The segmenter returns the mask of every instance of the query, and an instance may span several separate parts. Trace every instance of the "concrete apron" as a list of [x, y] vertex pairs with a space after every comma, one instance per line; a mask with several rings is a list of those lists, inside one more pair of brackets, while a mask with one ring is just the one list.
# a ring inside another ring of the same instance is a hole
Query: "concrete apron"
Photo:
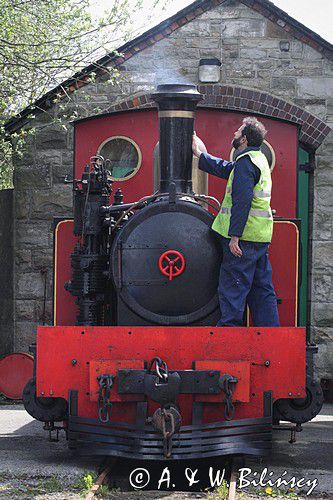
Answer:
[[[297, 440], [295, 444], [288, 444], [290, 436], [287, 431], [275, 431], [272, 457], [263, 460], [254, 458], [247, 458], [244, 467], [251, 469], [251, 473], [247, 470], [242, 471], [243, 479], [242, 484], [238, 485], [237, 492], [246, 491], [238, 486], [247, 486], [247, 482], [251, 483], [247, 491], [256, 497], [256, 492], [263, 494], [264, 490], [270, 487], [268, 480], [275, 482], [279, 477], [287, 481], [294, 477], [296, 482], [304, 478], [299, 489], [297, 485], [293, 491], [305, 495], [312, 489], [311, 496], [320, 496], [324, 494], [333, 498], [333, 405], [324, 405], [322, 412], [312, 421], [304, 425], [301, 433], [296, 434]], [[86, 470], [97, 471], [101, 458], [79, 458], [72, 455], [68, 448], [64, 433], [60, 433], [60, 441], [56, 443], [48, 441], [48, 435], [42, 428], [43, 424], [36, 421], [26, 413], [22, 405], [0, 406], [0, 485], [2, 475], [13, 477], [18, 477], [26, 475], [30, 477], [47, 477], [55, 475], [64, 480], [74, 482], [76, 478], [80, 478]]]

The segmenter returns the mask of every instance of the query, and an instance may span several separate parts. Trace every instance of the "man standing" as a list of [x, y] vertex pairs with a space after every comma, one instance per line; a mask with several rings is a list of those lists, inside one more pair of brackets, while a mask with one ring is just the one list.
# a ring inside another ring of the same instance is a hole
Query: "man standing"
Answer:
[[223, 261], [221, 267], [218, 290], [221, 313], [221, 319], [216, 326], [242, 326], [245, 307], [247, 302], [251, 312], [252, 321], [255, 326], [279, 326], [277, 302], [272, 282], [272, 270], [268, 257], [268, 248], [272, 238], [273, 220], [270, 204], [272, 181], [267, 159], [260, 149], [266, 134], [263, 124], [253, 117], [247, 117], [235, 133], [232, 143], [238, 155], [234, 163], [209, 155], [202, 141], [194, 133], [193, 140], [193, 152], [199, 159], [199, 169], [221, 178], [228, 179], [225, 194], [220, 211], [213, 223], [212, 228], [222, 236], [223, 252]]

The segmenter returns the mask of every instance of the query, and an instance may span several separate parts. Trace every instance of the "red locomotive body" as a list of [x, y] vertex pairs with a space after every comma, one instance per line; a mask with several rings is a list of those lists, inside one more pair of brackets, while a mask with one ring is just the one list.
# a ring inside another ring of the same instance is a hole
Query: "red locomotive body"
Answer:
[[[272, 204], [276, 211], [271, 256], [274, 283], [278, 298], [281, 328], [252, 327], [250, 317], [244, 312], [245, 326], [241, 328], [215, 327], [219, 312], [216, 290], [221, 256], [220, 243], [210, 228], [216, 198], [222, 198], [226, 182], [193, 175], [196, 193], [201, 190], [202, 196], [193, 194], [191, 141], [195, 108], [200, 96], [192, 86], [165, 86], [153, 96], [159, 107], [159, 129], [156, 110], [121, 113], [78, 122], [75, 127], [75, 166], [74, 179], [74, 220], [57, 220], [55, 227], [54, 326], [37, 328], [36, 377], [27, 386], [24, 397], [25, 406], [32, 415], [45, 422], [67, 421], [70, 446], [79, 452], [147, 459], [187, 459], [238, 453], [263, 454], [270, 450], [273, 421], [286, 420], [299, 424], [312, 418], [321, 409], [322, 397], [319, 387], [313, 380], [311, 351], [306, 352], [306, 329], [298, 327], [300, 223], [296, 218], [296, 187], [297, 130], [294, 125], [262, 119], [269, 131], [269, 140], [264, 151], [271, 165], [274, 186]], [[196, 131], [205, 141], [210, 152], [226, 157], [233, 154], [228, 145], [230, 132], [238, 127], [243, 117], [239, 114], [200, 109], [196, 116]], [[82, 168], [96, 152], [101, 156], [95, 156], [90, 166]], [[112, 185], [115, 201], [109, 206]], [[159, 137], [159, 161], [157, 155]]]

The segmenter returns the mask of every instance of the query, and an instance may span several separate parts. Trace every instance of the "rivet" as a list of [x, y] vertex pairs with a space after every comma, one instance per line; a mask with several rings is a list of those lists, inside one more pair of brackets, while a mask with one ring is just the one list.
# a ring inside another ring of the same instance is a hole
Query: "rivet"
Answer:
[[287, 394], [290, 396], [292, 396], [292, 393], [290, 392]]
[[50, 391], [50, 396], [54, 395], [53, 394], [53, 391], [51, 389]]

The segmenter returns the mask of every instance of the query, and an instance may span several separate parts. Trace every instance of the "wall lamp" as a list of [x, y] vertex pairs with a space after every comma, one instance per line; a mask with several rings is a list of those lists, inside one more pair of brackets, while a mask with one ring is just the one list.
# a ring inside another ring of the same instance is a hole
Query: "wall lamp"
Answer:
[[203, 83], [215, 83], [220, 81], [220, 71], [221, 63], [219, 59], [215, 58], [206, 58], [199, 61], [199, 81]]

